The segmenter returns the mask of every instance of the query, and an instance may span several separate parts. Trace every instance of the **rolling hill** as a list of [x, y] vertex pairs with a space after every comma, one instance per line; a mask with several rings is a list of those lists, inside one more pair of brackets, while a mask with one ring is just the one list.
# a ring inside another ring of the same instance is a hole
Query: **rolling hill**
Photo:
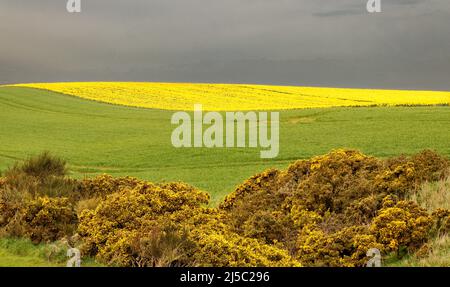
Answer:
[[[442, 154], [450, 155], [450, 107], [444, 106], [409, 107], [338, 107], [285, 110], [280, 113], [280, 156], [271, 160], [259, 159], [259, 149], [234, 148], [230, 149], [177, 149], [171, 146], [170, 137], [173, 127], [170, 122], [173, 111], [157, 109], [145, 109], [97, 102], [46, 90], [24, 87], [2, 87], [0, 89], [0, 169], [4, 169], [16, 161], [46, 150], [63, 157], [70, 163], [73, 176], [82, 177], [102, 173], [117, 175], [130, 175], [154, 181], [169, 181], [178, 180], [190, 183], [211, 193], [215, 203], [246, 178], [269, 167], [284, 167], [294, 160], [326, 153], [335, 148], [355, 148], [372, 155], [383, 157], [402, 154], [411, 154], [427, 148], [433, 149]], [[442, 92], [443, 100], [449, 95]]]
[[42, 89], [97, 101], [122, 105], [167, 110], [193, 110], [194, 104], [202, 104], [205, 110], [214, 111], [275, 110], [289, 110], [309, 108], [369, 106], [426, 105], [450, 105], [450, 92], [422, 91], [381, 90], [359, 89], [349, 89], [279, 86], [231, 84], [144, 83], [112, 82], [87, 82], [75, 83], [23, 84], [15, 86]]

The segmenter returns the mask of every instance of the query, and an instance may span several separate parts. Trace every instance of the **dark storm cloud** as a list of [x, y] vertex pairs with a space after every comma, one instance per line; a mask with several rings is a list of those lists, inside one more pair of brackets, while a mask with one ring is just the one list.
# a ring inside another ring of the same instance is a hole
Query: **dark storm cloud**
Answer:
[[109, 0], [82, 0], [82, 14], [70, 14], [65, 11], [66, 0], [0, 0], [0, 83], [18, 82], [104, 80], [112, 81], [235, 82], [331, 86], [450, 90], [450, 2], [446, 0], [381, 0], [383, 13], [369, 14], [366, 10], [366, 0]]

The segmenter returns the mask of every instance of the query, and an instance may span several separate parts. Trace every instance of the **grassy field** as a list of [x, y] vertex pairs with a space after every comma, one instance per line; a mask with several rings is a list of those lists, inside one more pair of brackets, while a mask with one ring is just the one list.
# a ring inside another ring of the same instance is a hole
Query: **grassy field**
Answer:
[[211, 193], [214, 203], [233, 190], [235, 186], [251, 175], [270, 167], [284, 167], [294, 160], [326, 153], [335, 148], [356, 148], [368, 154], [382, 157], [403, 154], [411, 154], [426, 148], [434, 149], [440, 153], [450, 156], [450, 107], [373, 107], [306, 109], [280, 112], [280, 156], [271, 160], [259, 159], [259, 149], [177, 149], [171, 146], [170, 137], [174, 126], [170, 125], [171, 111], [145, 109], [106, 104], [51, 92], [21, 87], [0, 87], [0, 170], [4, 169], [16, 161], [47, 150], [63, 157], [69, 162], [73, 176], [82, 177], [102, 173], [117, 175], [130, 175], [154, 181], [167, 181], [180, 180], [190, 183]]
[[45, 245], [39, 245], [35, 246], [30, 242], [28, 240], [20, 239], [15, 240], [11, 239], [0, 238], [0, 267], [16, 267], [29, 266], [52, 267], [57, 267], [59, 264], [46, 260], [45, 255]]
[[[326, 153], [335, 148], [355, 148], [373, 156], [384, 157], [402, 154], [411, 154], [427, 148], [435, 150], [450, 157], [450, 106], [400, 107], [338, 107], [286, 110], [280, 111], [280, 154], [276, 159], [265, 160], [259, 159], [259, 149], [177, 149], [171, 146], [170, 137], [174, 127], [169, 123], [173, 111], [114, 105], [44, 90], [22, 87], [0, 87], [0, 171], [17, 161], [47, 150], [69, 161], [72, 176], [80, 178], [102, 173], [118, 176], [130, 175], [153, 181], [184, 181], [210, 192], [214, 205], [246, 178], [269, 167], [283, 168], [295, 160]], [[36, 245], [25, 239], [0, 238], [0, 266], [65, 266], [65, 256], [49, 260], [47, 255], [49, 246], [44, 244]], [[433, 251], [427, 258], [406, 257], [400, 260], [389, 260], [384, 263], [389, 266], [449, 266], [449, 236], [443, 236], [430, 241]], [[448, 205], [448, 181], [423, 187], [421, 195], [411, 198], [429, 210]], [[82, 266], [99, 266], [93, 260], [87, 259]]]
[[[65, 267], [68, 259], [65, 255], [65, 250], [63, 250], [57, 255], [50, 256], [50, 252], [51, 248], [50, 245], [44, 244], [40, 244], [36, 245], [27, 239], [0, 238], [0, 267]], [[90, 258], [83, 258], [82, 263], [82, 267], [99, 267], [102, 266]]]

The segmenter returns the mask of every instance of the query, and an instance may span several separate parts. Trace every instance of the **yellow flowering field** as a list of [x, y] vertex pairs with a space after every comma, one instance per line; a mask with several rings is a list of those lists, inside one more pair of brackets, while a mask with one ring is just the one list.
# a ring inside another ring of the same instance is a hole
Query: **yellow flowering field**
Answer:
[[195, 104], [202, 104], [204, 110], [216, 111], [255, 110], [277, 110], [311, 108], [355, 106], [406, 105], [450, 105], [450, 92], [359, 89], [327, 88], [287, 86], [252, 85], [242, 84], [203, 84], [181, 83], [155, 83], [133, 82], [74, 82], [72, 83], [51, 83], [19, 84], [14, 86], [27, 87], [48, 90], [92, 100], [121, 105], [168, 110], [192, 110]]

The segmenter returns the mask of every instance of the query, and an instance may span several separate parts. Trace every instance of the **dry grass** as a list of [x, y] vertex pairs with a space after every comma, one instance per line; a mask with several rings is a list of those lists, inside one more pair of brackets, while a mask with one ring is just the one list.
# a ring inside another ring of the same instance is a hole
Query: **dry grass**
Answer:
[[[430, 251], [424, 256], [420, 257], [413, 255], [396, 262], [392, 264], [392, 266], [413, 267], [450, 267], [450, 235], [444, 234], [433, 239], [428, 243]], [[438, 182], [424, 184], [421, 190], [410, 196], [410, 199], [417, 202], [421, 206], [431, 212], [438, 208], [450, 209], [450, 177], [446, 179]]]
[[421, 189], [417, 192], [411, 195], [409, 199], [414, 201], [424, 208], [431, 212], [438, 208], [450, 209], [450, 176], [446, 179], [441, 181], [431, 183], [427, 183], [423, 185]]
[[419, 258], [416, 256], [410, 256], [403, 259], [388, 265], [395, 267], [450, 267], [450, 235], [445, 235], [436, 238], [430, 241], [429, 246], [431, 251], [424, 257]]

